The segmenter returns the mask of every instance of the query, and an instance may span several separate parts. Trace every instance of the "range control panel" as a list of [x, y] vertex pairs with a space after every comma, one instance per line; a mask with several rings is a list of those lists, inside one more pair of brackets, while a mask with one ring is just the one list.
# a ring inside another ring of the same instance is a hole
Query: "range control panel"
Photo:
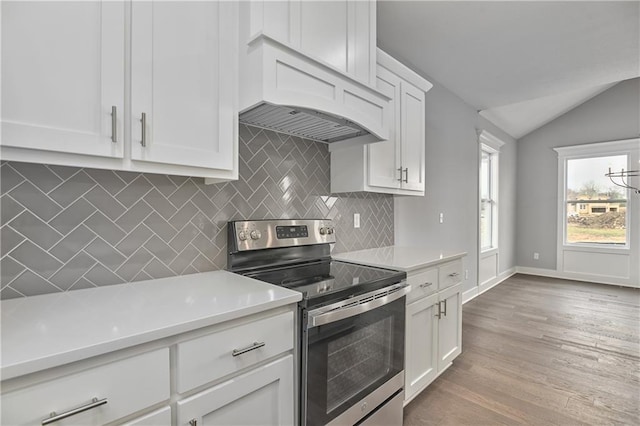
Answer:
[[296, 226], [276, 226], [276, 236], [278, 239], [299, 238], [304, 238], [309, 236], [308, 227], [305, 225], [298, 225]]
[[235, 221], [229, 222], [229, 236], [233, 241], [237, 251], [254, 250], [281, 247], [290, 247], [319, 244], [335, 243], [335, 230], [331, 219], [281, 219], [279, 220]]

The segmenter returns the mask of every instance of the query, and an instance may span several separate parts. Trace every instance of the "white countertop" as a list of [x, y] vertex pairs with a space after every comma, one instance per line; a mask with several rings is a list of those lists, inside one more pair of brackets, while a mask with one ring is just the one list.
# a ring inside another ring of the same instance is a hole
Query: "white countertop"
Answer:
[[431, 266], [444, 262], [457, 259], [466, 255], [466, 252], [452, 251], [442, 251], [417, 247], [390, 246], [336, 254], [332, 254], [332, 259], [343, 261], [404, 271], [408, 272], [414, 270]]
[[1, 356], [0, 376], [3, 380], [147, 342], [300, 301], [301, 293], [224, 271], [215, 271], [203, 273], [75, 291], [1, 301]]

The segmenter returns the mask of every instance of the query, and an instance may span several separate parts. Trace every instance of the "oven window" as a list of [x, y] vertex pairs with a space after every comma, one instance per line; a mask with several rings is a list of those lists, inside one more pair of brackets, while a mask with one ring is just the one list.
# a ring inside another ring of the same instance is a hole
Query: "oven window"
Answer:
[[395, 301], [351, 317], [308, 329], [306, 341], [303, 345], [303, 376], [304, 398], [302, 405], [307, 426], [324, 425], [339, 417], [342, 413], [401, 372], [404, 368], [405, 298], [403, 297]]
[[330, 412], [360, 392], [387, 375], [392, 367], [392, 324], [393, 317], [388, 317], [382, 320], [332, 341], [328, 345], [327, 369], [328, 373], [327, 394], [327, 411]]

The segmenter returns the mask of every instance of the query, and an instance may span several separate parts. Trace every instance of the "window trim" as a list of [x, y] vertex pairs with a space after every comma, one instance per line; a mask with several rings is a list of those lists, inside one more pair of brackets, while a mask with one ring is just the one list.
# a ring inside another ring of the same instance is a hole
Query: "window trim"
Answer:
[[627, 169], [633, 160], [633, 151], [637, 149], [638, 139], [623, 140], [553, 148], [558, 154], [558, 184], [557, 229], [557, 262], [558, 266], [563, 264], [562, 254], [565, 249], [603, 253], [628, 253], [631, 249], [631, 224], [634, 219], [632, 210], [630, 206], [632, 194], [627, 190], [626, 235], [625, 245], [607, 245], [600, 243], [568, 243], [566, 222], [567, 209], [566, 205], [567, 167], [568, 160], [583, 159], [606, 156], [627, 155]]

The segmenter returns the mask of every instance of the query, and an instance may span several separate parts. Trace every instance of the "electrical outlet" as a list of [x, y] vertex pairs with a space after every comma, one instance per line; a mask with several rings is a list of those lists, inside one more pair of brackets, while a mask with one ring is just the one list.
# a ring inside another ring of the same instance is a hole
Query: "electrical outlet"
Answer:
[[360, 214], [358, 213], [354, 213], [353, 224], [354, 222], [354, 228], [360, 228]]
[[444, 220], [444, 215], [445, 214], [441, 213], [439, 215], [439, 223], [442, 224], [443, 224]]
[[538, 252], [534, 252], [533, 257], [534, 260], [539, 260], [539, 254]]

